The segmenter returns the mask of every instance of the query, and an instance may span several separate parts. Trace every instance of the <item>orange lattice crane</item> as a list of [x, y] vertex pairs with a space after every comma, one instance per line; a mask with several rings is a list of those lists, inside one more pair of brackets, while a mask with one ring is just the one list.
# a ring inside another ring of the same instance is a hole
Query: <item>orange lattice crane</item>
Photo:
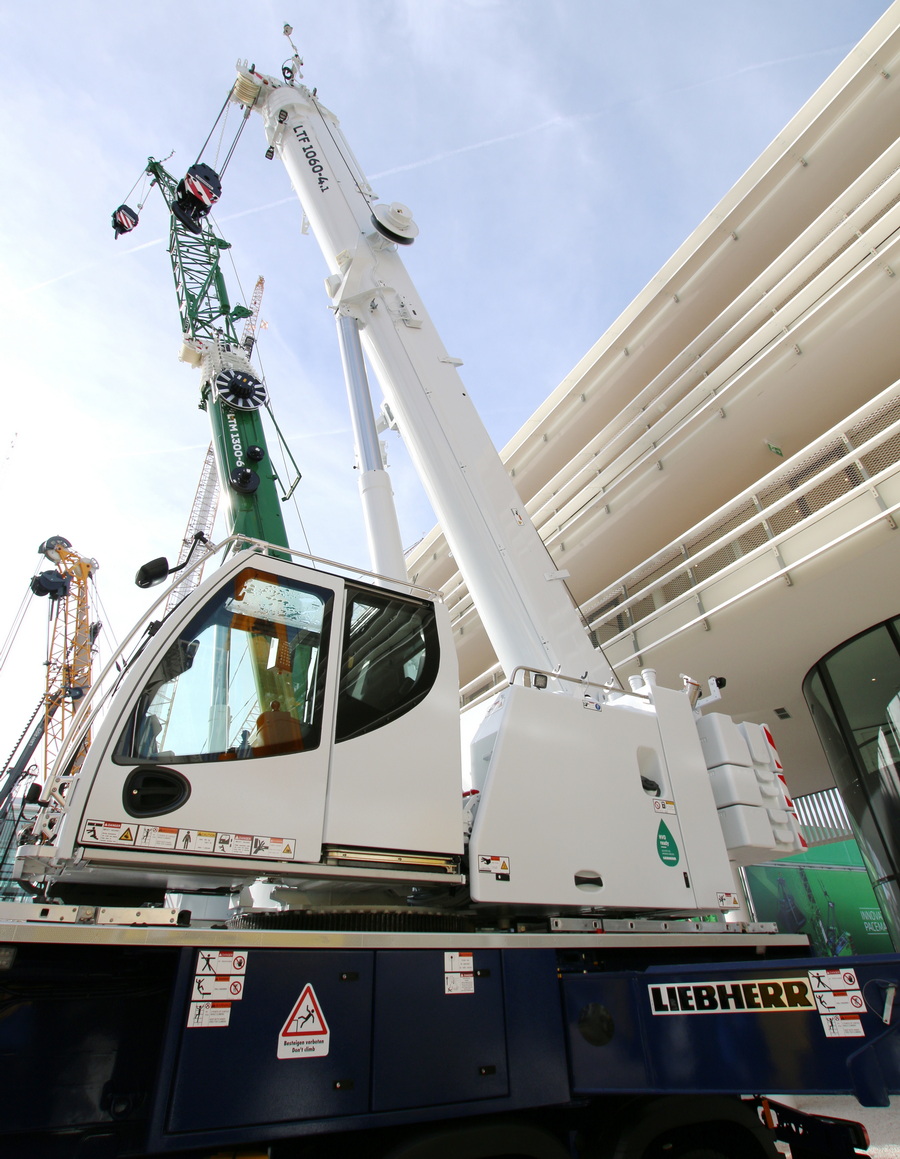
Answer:
[[[91, 620], [90, 582], [98, 567], [97, 561], [75, 551], [69, 541], [60, 536], [53, 536], [40, 545], [39, 551], [56, 567], [34, 575], [31, 584], [32, 593], [50, 598], [50, 625], [44, 705], [44, 770], [51, 768], [82, 699], [91, 685], [92, 657], [93, 645], [101, 626], [99, 622]], [[81, 763], [80, 756], [69, 773], [75, 775]], [[86, 735], [83, 750], [87, 748], [91, 738]]]

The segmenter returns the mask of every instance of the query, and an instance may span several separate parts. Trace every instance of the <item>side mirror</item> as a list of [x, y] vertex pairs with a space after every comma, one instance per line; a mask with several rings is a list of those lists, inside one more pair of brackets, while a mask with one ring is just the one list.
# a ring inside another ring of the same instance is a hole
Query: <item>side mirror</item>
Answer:
[[135, 577], [135, 584], [141, 588], [148, 588], [160, 584], [171, 575], [182, 570], [187, 567], [199, 543], [207, 544], [208, 542], [203, 532], [196, 532], [193, 538], [193, 542], [185, 560], [181, 563], [174, 567], [170, 567], [166, 557], [160, 557], [150, 561], [142, 566], [138, 571]]
[[138, 587], [143, 589], [155, 586], [165, 581], [169, 574], [169, 565], [166, 557], [159, 557], [143, 565], [136, 573], [135, 582]]

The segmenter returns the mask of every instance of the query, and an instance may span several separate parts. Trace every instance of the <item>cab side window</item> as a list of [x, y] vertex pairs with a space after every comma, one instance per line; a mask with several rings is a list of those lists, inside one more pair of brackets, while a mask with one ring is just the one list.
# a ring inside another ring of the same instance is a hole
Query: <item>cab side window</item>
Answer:
[[375, 729], [404, 714], [421, 701], [434, 684], [439, 665], [439, 646], [433, 606], [429, 602], [349, 587], [336, 720], [336, 741], [347, 740]]

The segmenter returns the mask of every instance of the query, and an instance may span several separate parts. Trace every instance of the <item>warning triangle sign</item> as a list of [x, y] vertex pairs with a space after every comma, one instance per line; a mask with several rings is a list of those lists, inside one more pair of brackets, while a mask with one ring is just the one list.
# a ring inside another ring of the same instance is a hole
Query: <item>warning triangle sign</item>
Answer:
[[329, 1050], [330, 1033], [319, 1003], [311, 984], [306, 984], [302, 991], [279, 1035], [277, 1055], [279, 1059], [307, 1057], [321, 1057], [327, 1055]]

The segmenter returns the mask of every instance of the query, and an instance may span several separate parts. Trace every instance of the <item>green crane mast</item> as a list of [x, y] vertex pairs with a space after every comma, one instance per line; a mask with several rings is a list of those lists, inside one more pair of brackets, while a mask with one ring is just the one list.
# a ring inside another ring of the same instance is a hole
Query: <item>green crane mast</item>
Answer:
[[[214, 232], [207, 217], [221, 190], [219, 176], [206, 164], [193, 164], [185, 178], [178, 182], [160, 162], [150, 157], [145, 170], [164, 197], [170, 214], [169, 249], [182, 328], [181, 360], [201, 369], [200, 406], [210, 417], [214, 450], [229, 534], [241, 534], [277, 545], [289, 546], [277, 487], [278, 477], [270, 459], [260, 411], [269, 404], [267, 390], [251, 367], [252, 338], [243, 346], [234, 325], [250, 316], [252, 310], [242, 305], [231, 306], [220, 261], [231, 245]], [[124, 204], [112, 214], [116, 237], [137, 225], [137, 214]]]

